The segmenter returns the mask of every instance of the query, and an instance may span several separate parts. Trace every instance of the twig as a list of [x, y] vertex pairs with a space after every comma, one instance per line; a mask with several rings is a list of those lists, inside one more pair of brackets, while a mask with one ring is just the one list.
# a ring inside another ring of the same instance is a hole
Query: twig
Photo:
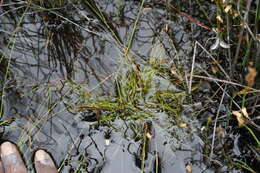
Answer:
[[[195, 43], [193, 56], [192, 61], [192, 65], [190, 75], [190, 79], [189, 83], [188, 92], [191, 93], [191, 89], [192, 85], [193, 74], [195, 62], [197, 47], [197, 45], [203, 49], [214, 62], [218, 62], [217, 61], [203, 46], [197, 41]], [[231, 80], [229, 76], [226, 72], [219, 63], [218, 65], [217, 63], [217, 65], [221, 71], [226, 77], [227, 79]]]
[[260, 92], [260, 90], [258, 90], [254, 88], [249, 87], [241, 84], [230, 81], [220, 79], [209, 77], [197, 75], [193, 75], [193, 77], [207, 80], [219, 82], [228, 84], [238, 86], [245, 88], [247, 88], [251, 90], [256, 93]]
[[221, 98], [221, 101], [220, 101], [217, 113], [214, 124], [213, 134], [212, 139], [211, 148], [210, 156], [209, 158], [211, 162], [213, 154], [213, 153], [215, 142], [216, 128], [219, 115], [221, 106], [223, 102], [224, 98], [224, 97], [226, 93], [225, 90], [226, 92], [226, 84]]
[[190, 75], [190, 79], [189, 84], [188, 92], [190, 95], [192, 88], [192, 84], [193, 74], [195, 62], [195, 57], [196, 55], [197, 45], [195, 41], [194, 51], [192, 59], [192, 63]]
[[186, 18], [191, 22], [196, 24], [201, 27], [208, 30], [213, 30], [212, 28], [207, 26], [204, 24], [200, 22], [196, 19], [186, 13], [185, 13], [181, 11], [177, 8], [170, 4], [168, 5], [176, 12], [182, 16]]

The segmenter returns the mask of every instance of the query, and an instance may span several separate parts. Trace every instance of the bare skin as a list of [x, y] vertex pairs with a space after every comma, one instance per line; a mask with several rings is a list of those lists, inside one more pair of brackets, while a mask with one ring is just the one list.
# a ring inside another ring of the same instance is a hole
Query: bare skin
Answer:
[[[4, 142], [0, 147], [1, 158], [0, 163], [0, 173], [27, 173], [27, 170], [25, 165], [17, 148], [15, 145], [9, 142]], [[48, 153], [43, 150], [39, 150], [35, 153], [34, 160], [35, 168], [37, 173], [58, 173], [53, 161], [49, 155]]]

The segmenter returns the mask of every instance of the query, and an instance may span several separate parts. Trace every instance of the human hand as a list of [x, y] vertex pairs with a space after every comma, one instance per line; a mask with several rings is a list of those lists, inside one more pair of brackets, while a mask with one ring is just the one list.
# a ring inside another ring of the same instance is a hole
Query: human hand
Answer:
[[[0, 173], [27, 173], [27, 170], [25, 165], [18, 150], [15, 145], [9, 142], [4, 142], [0, 147], [1, 158], [0, 163]], [[35, 168], [37, 173], [56, 173], [58, 172], [56, 168], [52, 159], [51, 158], [48, 153], [43, 150], [39, 150], [35, 153], [34, 160]]]

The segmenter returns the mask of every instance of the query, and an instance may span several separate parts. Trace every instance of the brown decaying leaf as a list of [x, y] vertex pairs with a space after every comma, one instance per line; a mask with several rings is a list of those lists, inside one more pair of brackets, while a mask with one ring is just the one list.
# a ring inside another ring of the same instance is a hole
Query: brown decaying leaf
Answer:
[[223, 18], [222, 20], [221, 16], [218, 15], [216, 18], [218, 22], [223, 23]]
[[182, 123], [178, 124], [178, 126], [184, 128], [188, 126], [186, 123]]
[[211, 62], [208, 63], [212, 65], [217, 65], [223, 62], [223, 60], [218, 60], [220, 59], [216, 60], [215, 60]]
[[247, 118], [249, 118], [248, 112], [247, 111], [245, 107], [244, 106], [241, 110], [242, 114]]
[[245, 119], [244, 119], [242, 114], [238, 111], [232, 111], [232, 114], [236, 116], [238, 123], [239, 126], [241, 126], [245, 124]]
[[235, 10], [231, 10], [231, 14], [233, 17], [233, 19], [239, 16], [238, 12]]
[[179, 81], [184, 81], [183, 77], [175, 70], [172, 69], [171, 72]]
[[212, 65], [211, 68], [212, 72], [215, 74], [219, 71], [218, 67], [214, 65]]
[[248, 65], [252, 67], [254, 64], [251, 60], [249, 63], [248, 61]]
[[225, 13], [227, 13], [232, 9], [232, 5], [227, 5], [224, 10]]
[[153, 137], [153, 135], [148, 132], [147, 131], [146, 136], [150, 141]]
[[186, 173], [192, 173], [192, 165], [191, 164], [187, 164], [186, 167]]
[[220, 126], [219, 125], [216, 129], [216, 130], [218, 134], [219, 138], [225, 138], [225, 130]]
[[245, 78], [246, 82], [247, 82], [247, 86], [249, 87], [253, 87], [255, 80], [255, 78], [257, 74], [257, 72], [255, 68], [249, 66], [248, 69], [248, 73]]

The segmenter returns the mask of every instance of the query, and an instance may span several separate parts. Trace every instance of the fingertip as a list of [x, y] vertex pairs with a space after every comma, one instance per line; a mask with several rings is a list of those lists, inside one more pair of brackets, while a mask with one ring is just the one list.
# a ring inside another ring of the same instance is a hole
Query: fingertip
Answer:
[[53, 161], [51, 157], [46, 151], [42, 150], [37, 150], [39, 151], [36, 151], [34, 160], [35, 162], [35, 167], [38, 173], [56, 173], [57, 171], [57, 170]]
[[10, 142], [7, 141], [7, 142], [2, 143], [1, 146], [1, 156], [4, 156], [16, 153], [17, 151], [18, 153], [18, 151], [15, 145]]
[[47, 157], [49, 156], [46, 156], [46, 152], [45, 151], [40, 149], [41, 150], [36, 151], [35, 156], [35, 161], [41, 161], [39, 162], [44, 161], [45, 157]]
[[55, 166], [53, 161], [52, 160], [51, 156], [45, 151], [43, 150], [38, 150], [35, 154], [35, 161], [37, 161], [45, 165], [51, 166]]
[[27, 170], [22, 159], [18, 149], [17, 148], [13, 143], [9, 142], [3, 142], [0, 147], [1, 155], [2, 167], [3, 165], [4, 171], [6, 173], [26, 173], [27, 171]]

